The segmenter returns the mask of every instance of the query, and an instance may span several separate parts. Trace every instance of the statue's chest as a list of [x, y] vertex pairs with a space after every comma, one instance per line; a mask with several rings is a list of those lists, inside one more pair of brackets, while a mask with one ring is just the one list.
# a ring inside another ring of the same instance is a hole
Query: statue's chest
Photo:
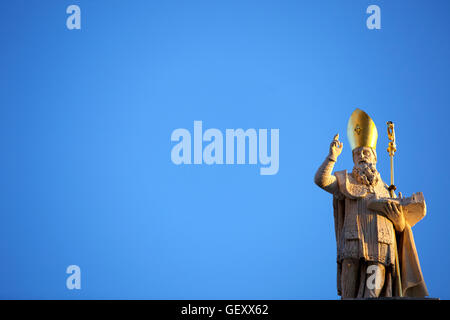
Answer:
[[368, 208], [369, 201], [377, 197], [376, 196], [375, 194], [368, 194], [366, 197], [362, 198], [358, 198], [354, 199], [346, 198], [345, 203], [345, 213], [347, 217], [354, 219], [358, 216], [369, 215], [375, 214], [376, 213]]
[[391, 224], [385, 216], [370, 209], [368, 207], [369, 202], [375, 198], [383, 197], [384, 194], [369, 193], [366, 197], [362, 198], [351, 199], [347, 198], [345, 201], [345, 218], [344, 222], [345, 236], [346, 239], [363, 239], [370, 242], [374, 241], [390, 243], [391, 235], [392, 233], [390, 229], [392, 229]]
[[335, 173], [337, 180], [340, 193], [346, 198], [355, 199], [370, 199], [374, 197], [376, 198], [389, 197], [389, 193], [387, 188], [381, 178], [375, 186], [368, 186], [363, 184], [357, 183], [351, 174], [349, 174], [345, 171]]

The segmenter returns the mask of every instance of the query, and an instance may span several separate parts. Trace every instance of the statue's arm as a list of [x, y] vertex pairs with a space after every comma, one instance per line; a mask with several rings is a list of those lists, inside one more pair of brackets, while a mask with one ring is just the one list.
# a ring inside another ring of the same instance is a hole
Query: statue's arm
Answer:
[[329, 156], [328, 156], [321, 165], [316, 172], [314, 180], [317, 185], [321, 188], [330, 193], [336, 194], [338, 190], [338, 186], [336, 177], [332, 173], [336, 161]]
[[339, 134], [336, 134], [333, 140], [330, 145], [329, 154], [325, 160], [316, 172], [314, 180], [317, 185], [321, 188], [330, 193], [335, 194], [338, 192], [338, 186], [336, 177], [332, 173], [333, 169], [338, 157], [342, 151], [343, 145], [339, 140]]

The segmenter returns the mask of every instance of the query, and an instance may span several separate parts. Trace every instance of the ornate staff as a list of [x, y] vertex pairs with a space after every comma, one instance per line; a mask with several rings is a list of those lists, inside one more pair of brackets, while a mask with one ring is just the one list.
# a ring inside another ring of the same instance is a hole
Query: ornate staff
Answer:
[[390, 140], [387, 150], [389, 154], [390, 158], [391, 176], [391, 181], [390, 179], [391, 184], [388, 189], [392, 198], [394, 198], [394, 191], [396, 190], [396, 186], [394, 184], [394, 164], [393, 166], [394, 155], [397, 149], [396, 150], [395, 137], [394, 124], [392, 121], [388, 121], [387, 124], [388, 139]]
[[[390, 180], [391, 184], [388, 189], [390, 193], [391, 198], [395, 198], [395, 193], [396, 187], [394, 184], [394, 164], [393, 166], [394, 155], [397, 149], [396, 148], [395, 138], [394, 123], [391, 121], [387, 121], [387, 130], [389, 142], [387, 150], [389, 154], [390, 158], [391, 176]], [[395, 257], [396, 279], [398, 292], [397, 293], [399, 297], [403, 297], [402, 290], [400, 271], [398, 253], [397, 243], [395, 243]]]

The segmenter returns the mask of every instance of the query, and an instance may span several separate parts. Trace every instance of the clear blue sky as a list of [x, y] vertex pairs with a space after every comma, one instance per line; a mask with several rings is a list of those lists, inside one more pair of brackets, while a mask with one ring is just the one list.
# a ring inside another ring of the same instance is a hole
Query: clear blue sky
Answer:
[[[1, 57], [0, 62], [0, 198], [0, 298], [34, 298], [213, 299], [336, 299], [335, 244], [331, 196], [314, 185], [313, 175], [327, 153], [330, 140], [338, 131], [345, 146], [336, 169], [352, 169], [351, 155], [346, 136], [346, 123], [356, 106], [368, 112], [379, 128], [378, 167], [385, 181], [390, 179], [385, 124], [388, 119], [397, 124], [396, 184], [405, 195], [422, 190], [429, 206], [427, 217], [413, 228], [423, 273], [431, 296], [450, 299], [450, 263], [449, 160], [450, 44], [450, 1], [312, 1], [75, 1], [20, 1], [1, 1], [0, 8]], [[193, 129], [193, 120], [202, 120], [204, 128], [269, 128], [280, 129], [280, 167], [278, 175], [260, 176], [258, 165], [175, 166], [170, 159], [172, 130], [179, 128]], [[382, 30], [367, 30], [365, 10], [371, 3], [381, 6]], [[81, 266], [82, 290], [66, 290], [66, 267], [72, 264]], [[66, 8], [73, 3], [81, 6], [82, 30], [66, 29]]]

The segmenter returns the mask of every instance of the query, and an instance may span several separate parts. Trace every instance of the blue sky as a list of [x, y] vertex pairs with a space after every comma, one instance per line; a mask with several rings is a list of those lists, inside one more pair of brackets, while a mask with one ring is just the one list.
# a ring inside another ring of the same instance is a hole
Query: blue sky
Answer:
[[[331, 196], [314, 185], [312, 176], [327, 154], [330, 141], [338, 131], [345, 146], [335, 169], [352, 169], [351, 154], [346, 135], [347, 121], [354, 108], [364, 109], [378, 126], [378, 167], [385, 181], [390, 180], [385, 121], [394, 120], [397, 134], [396, 183], [405, 196], [421, 190], [427, 199], [428, 214], [413, 230], [423, 272], [431, 296], [450, 299], [450, 221], [447, 198], [450, 178], [446, 163], [450, 155], [448, 145], [450, 59], [448, 1], [260, 1], [21, 1], [1, 1], [0, 8], [1, 61], [0, 94], [1, 199], [0, 204], [0, 297], [36, 299], [118, 298], [123, 299], [337, 299], [334, 231]], [[260, 176], [259, 165], [175, 166], [170, 159], [172, 131], [180, 127], [193, 131], [193, 120], [202, 120], [204, 128], [280, 129], [280, 167], [277, 175]], [[82, 290], [66, 290], [66, 267], [72, 264], [81, 266]], [[66, 8], [73, 3], [81, 7], [82, 30], [66, 29]], [[373, 3], [381, 7], [381, 30], [366, 29], [366, 8]]]

